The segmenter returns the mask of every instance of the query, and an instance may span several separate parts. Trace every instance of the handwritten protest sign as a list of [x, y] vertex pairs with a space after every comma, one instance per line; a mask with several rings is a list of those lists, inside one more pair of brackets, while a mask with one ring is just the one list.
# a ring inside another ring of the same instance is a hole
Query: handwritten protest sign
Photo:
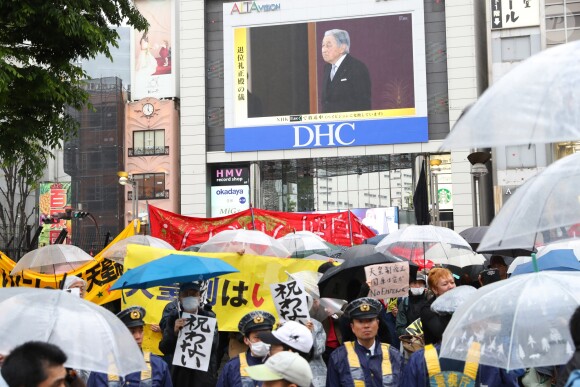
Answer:
[[387, 298], [404, 297], [408, 296], [409, 286], [409, 262], [396, 262], [394, 263], [388, 263], [373, 265], [365, 267], [365, 270], [367, 281], [370, 281], [370, 290], [368, 296], [375, 298], [383, 299]]
[[274, 303], [279, 316], [281, 319], [286, 320], [297, 321], [306, 323], [310, 319], [306, 299], [306, 293], [302, 284], [296, 280], [281, 283], [271, 284], [270, 287]]
[[215, 318], [187, 313], [183, 313], [183, 317], [186, 321], [179, 334], [175, 353], [172, 364], [192, 369], [204, 371], [208, 370], [215, 329], [217, 320]]

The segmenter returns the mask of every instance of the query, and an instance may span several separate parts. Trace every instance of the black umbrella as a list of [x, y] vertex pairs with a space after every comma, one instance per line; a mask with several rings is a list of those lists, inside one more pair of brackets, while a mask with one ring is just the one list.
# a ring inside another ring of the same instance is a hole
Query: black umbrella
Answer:
[[[374, 252], [369, 255], [347, 259], [340, 265], [326, 271], [319, 281], [318, 285], [321, 297], [337, 298], [346, 300], [350, 302], [358, 297], [361, 287], [366, 281], [366, 277], [364, 267], [371, 265], [383, 263], [392, 263], [406, 261], [389, 254], [387, 255], [381, 253]], [[410, 274], [411, 278], [415, 278], [418, 266], [410, 262]], [[364, 247], [370, 245], [360, 245]]]
[[389, 234], [387, 233], [383, 234], [379, 234], [373, 237], [365, 239], [363, 242], [363, 244], [376, 245], [385, 237]]
[[183, 249], [182, 251], [194, 252], [198, 252], [200, 248], [203, 244], [204, 243], [197, 243], [199, 244], [191, 245]]
[[479, 245], [485, 234], [488, 230], [490, 226], [481, 226], [477, 227], [473, 227], [466, 229], [459, 233], [470, 245], [473, 249], [473, 250], [483, 254], [484, 253], [487, 255], [499, 255], [507, 257], [511, 257], [512, 259], [518, 256], [528, 256], [534, 251], [523, 249], [514, 249], [496, 250], [484, 251], [478, 250]]
[[477, 227], [471, 227], [464, 230], [458, 234], [463, 237], [471, 246], [475, 250], [483, 238], [483, 237], [489, 228], [489, 226], [481, 226]]
[[347, 249], [341, 254], [340, 258], [346, 260], [354, 258], [359, 258], [369, 256], [377, 252], [374, 245], [363, 244], [361, 245], [356, 245]]

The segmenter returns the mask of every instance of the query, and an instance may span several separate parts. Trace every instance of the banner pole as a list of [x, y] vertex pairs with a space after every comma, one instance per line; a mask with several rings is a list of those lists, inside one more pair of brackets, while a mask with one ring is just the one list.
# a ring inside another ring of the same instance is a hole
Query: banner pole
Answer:
[[253, 208], [253, 206], [250, 202], [251, 218], [252, 222], [253, 230], [256, 230], [255, 223]]
[[354, 246], [353, 239], [352, 222], [351, 217], [351, 213], [350, 209], [346, 210], [348, 211], [349, 229], [350, 233], [349, 231], [350, 237], [351, 247]]

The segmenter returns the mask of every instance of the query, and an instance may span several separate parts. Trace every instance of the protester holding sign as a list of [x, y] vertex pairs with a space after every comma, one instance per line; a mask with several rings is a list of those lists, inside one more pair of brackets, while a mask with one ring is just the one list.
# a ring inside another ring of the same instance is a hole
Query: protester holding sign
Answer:
[[410, 281], [409, 295], [403, 300], [396, 319], [396, 331], [398, 336], [400, 336], [408, 334], [406, 328], [415, 321], [420, 318], [420, 313], [422, 308], [428, 301], [427, 297], [426, 286], [427, 283], [425, 275], [418, 274], [415, 280]]
[[[197, 282], [193, 282], [180, 285], [179, 300], [179, 307], [169, 312], [163, 334], [163, 338], [159, 344], [159, 348], [165, 355], [177, 352], [178, 338], [181, 330], [185, 327], [191, 332], [195, 332], [200, 341], [209, 328], [209, 318], [213, 320], [216, 317], [214, 313], [203, 309], [200, 304], [200, 294], [201, 284]], [[203, 349], [208, 351], [207, 355], [209, 364], [206, 371], [198, 369], [194, 369], [178, 365], [173, 365], [171, 374], [174, 385], [182, 387], [196, 387], [215, 386], [217, 379], [218, 360], [217, 362], [218, 332], [217, 326], [214, 326], [211, 342], [211, 347], [204, 345]], [[194, 344], [193, 348], [184, 344], [191, 351], [197, 352], [197, 345]], [[205, 318], [192, 318], [190, 315]], [[182, 348], [178, 349], [183, 352]]]
[[403, 359], [398, 350], [387, 344], [380, 343], [377, 336], [379, 327], [378, 317], [382, 308], [382, 303], [372, 298], [367, 297], [354, 300], [348, 306], [345, 313], [350, 317], [352, 331], [356, 337], [355, 341], [347, 342], [332, 353], [328, 365], [327, 386], [353, 386], [357, 385], [378, 386], [398, 386], [402, 376]]
[[244, 335], [244, 343], [249, 347], [247, 351], [242, 353], [228, 361], [222, 370], [217, 385], [219, 387], [246, 387], [261, 386], [262, 384], [251, 379], [246, 371], [246, 367], [262, 364], [270, 349], [270, 345], [265, 343], [259, 338], [259, 334], [271, 332], [275, 322], [275, 317], [266, 311], [256, 310], [244, 315], [240, 321], [238, 327], [240, 333]]
[[[119, 387], [129, 385], [155, 387], [172, 387], [172, 383], [171, 378], [167, 364], [160, 357], [145, 351], [143, 355], [147, 367], [147, 371], [132, 373], [121, 379], [116, 375], [109, 375], [101, 373], [91, 372], [87, 383], [87, 387]], [[129, 329], [140, 348], [141, 348], [143, 337], [143, 327], [145, 324], [143, 319], [146, 313], [144, 308], [137, 306], [132, 306], [116, 314]]]

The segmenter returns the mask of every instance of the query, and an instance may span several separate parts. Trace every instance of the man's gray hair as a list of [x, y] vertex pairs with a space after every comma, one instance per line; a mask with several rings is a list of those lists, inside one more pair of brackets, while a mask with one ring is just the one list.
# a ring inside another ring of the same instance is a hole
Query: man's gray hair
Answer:
[[344, 30], [337, 29], [333, 29], [325, 32], [324, 36], [328, 36], [330, 35], [334, 36], [336, 40], [338, 45], [346, 45], [345, 53], [349, 53], [350, 45], [350, 38], [348, 32]]

